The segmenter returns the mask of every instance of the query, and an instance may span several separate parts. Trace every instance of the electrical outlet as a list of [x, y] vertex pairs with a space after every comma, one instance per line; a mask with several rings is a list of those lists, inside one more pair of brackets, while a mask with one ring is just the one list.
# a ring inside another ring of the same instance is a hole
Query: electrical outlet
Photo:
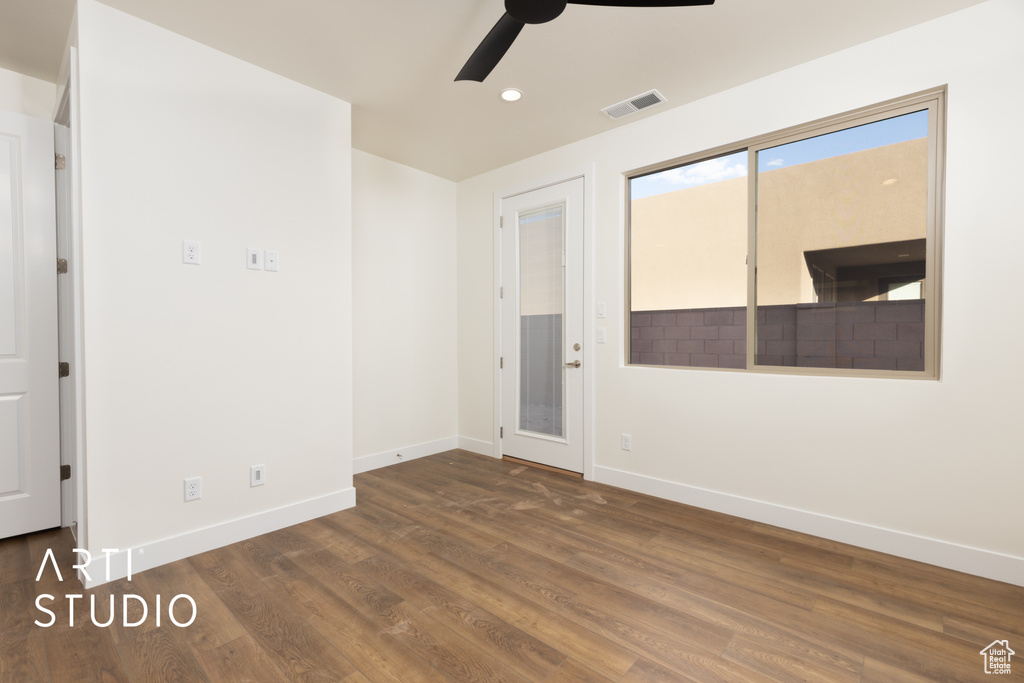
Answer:
[[631, 451], [631, 434], [621, 433], [621, 449], [627, 451]]
[[185, 502], [197, 500], [202, 497], [202, 481], [201, 477], [195, 477], [184, 480], [184, 498]]
[[279, 255], [277, 251], [269, 250], [265, 250], [264, 269], [267, 271], [271, 271], [275, 272], [279, 271]]
[[201, 260], [201, 246], [199, 242], [183, 241], [182, 246], [183, 249], [182, 256], [183, 263], [190, 264], [200, 264]]
[[250, 467], [250, 487], [260, 486], [265, 483], [265, 465], [255, 465]]

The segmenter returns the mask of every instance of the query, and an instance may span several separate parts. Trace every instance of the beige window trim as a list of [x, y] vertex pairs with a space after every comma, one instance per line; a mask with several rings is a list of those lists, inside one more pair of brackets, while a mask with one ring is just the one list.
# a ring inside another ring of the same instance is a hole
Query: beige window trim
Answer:
[[[811, 376], [940, 380], [942, 276], [946, 97], [946, 86], [936, 88], [737, 142], [625, 172], [626, 214], [625, 247], [625, 290], [624, 361], [627, 366], [725, 372], [746, 372]], [[924, 297], [925, 314], [924, 371], [864, 370], [756, 365], [757, 334], [756, 245], [757, 155], [759, 151], [924, 109], [928, 109], [927, 215]], [[748, 158], [748, 201], [747, 314], [746, 369], [739, 369], [639, 364], [631, 362], [631, 277], [631, 179], [677, 167], [744, 151]]]

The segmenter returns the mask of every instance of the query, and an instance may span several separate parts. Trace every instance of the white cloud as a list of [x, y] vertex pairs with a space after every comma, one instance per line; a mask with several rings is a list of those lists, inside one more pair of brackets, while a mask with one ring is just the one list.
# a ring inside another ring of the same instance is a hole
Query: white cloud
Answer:
[[766, 166], [773, 167], [778, 167], [783, 165], [784, 160], [780, 158], [781, 159], [775, 159], [770, 161], [766, 163]]
[[735, 161], [729, 157], [721, 157], [694, 164], [669, 170], [657, 175], [661, 181], [669, 184], [690, 187], [735, 178], [747, 176], [747, 166], [742, 163], [729, 163]]

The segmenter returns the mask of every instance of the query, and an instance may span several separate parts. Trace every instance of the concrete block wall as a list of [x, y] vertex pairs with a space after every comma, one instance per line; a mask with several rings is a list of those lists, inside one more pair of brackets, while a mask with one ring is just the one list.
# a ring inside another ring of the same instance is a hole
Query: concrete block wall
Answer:
[[746, 364], [746, 308], [738, 307], [636, 312], [631, 315], [631, 362], [646, 365], [663, 365], [744, 368]]
[[[802, 304], [758, 307], [757, 359], [759, 365], [923, 371], [924, 367], [924, 300], [857, 302], [833, 304]], [[660, 311], [642, 311], [632, 313], [630, 359], [633, 364], [736, 368], [746, 368], [746, 307], [730, 307]]]

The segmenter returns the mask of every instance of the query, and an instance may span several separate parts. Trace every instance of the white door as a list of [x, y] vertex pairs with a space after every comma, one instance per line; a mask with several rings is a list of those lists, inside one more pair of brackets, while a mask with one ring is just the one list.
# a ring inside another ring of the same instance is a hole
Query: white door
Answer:
[[501, 200], [502, 287], [501, 398], [502, 454], [574, 472], [583, 472], [583, 232], [584, 180], [579, 178]]
[[55, 217], [53, 124], [43, 120], [0, 111], [0, 538], [60, 526], [60, 486]]

